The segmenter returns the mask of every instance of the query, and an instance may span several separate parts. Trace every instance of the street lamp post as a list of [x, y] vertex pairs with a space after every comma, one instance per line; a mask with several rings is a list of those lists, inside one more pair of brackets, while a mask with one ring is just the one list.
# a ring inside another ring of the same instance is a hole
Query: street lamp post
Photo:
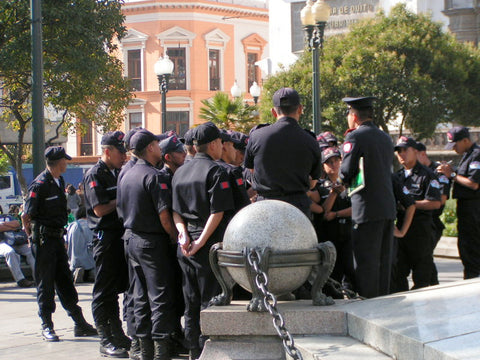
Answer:
[[234, 84], [231, 88], [231, 94], [234, 98], [238, 98], [241, 97], [242, 93], [242, 91], [240, 87], [238, 85], [236, 79], [234, 83]]
[[320, 132], [321, 128], [320, 86], [319, 53], [323, 47], [324, 31], [330, 12], [330, 6], [323, 0], [316, 0], [314, 3], [312, 0], [308, 0], [307, 4], [301, 11], [301, 21], [304, 27], [308, 49], [312, 52], [312, 66], [313, 78], [312, 91], [313, 113], [313, 131], [316, 135]]
[[168, 84], [170, 75], [173, 73], [174, 67], [174, 63], [169, 59], [168, 55], [165, 54], [163, 58], [161, 56], [154, 65], [154, 71], [157, 76], [159, 83], [160, 93], [162, 94], [161, 101], [162, 105], [161, 112], [161, 120], [162, 132], [166, 131], [167, 124], [166, 117], [166, 94], [168, 91]]
[[252, 85], [249, 90], [250, 93], [254, 100], [255, 107], [257, 105], [258, 99], [261, 93], [261, 89], [259, 85], [254, 81]]

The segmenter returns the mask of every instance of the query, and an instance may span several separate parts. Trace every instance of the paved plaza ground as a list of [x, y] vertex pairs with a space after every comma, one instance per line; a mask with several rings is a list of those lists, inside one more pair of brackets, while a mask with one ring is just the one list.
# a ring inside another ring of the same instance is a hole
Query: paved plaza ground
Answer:
[[[0, 283], [0, 359], [17, 360], [92, 360], [103, 359], [99, 356], [98, 347], [98, 338], [94, 337], [86, 338], [74, 338], [73, 333], [73, 323], [62, 308], [57, 299], [57, 310], [54, 316], [55, 330], [62, 340], [57, 343], [48, 343], [43, 341], [40, 334], [40, 320], [37, 315], [36, 292], [34, 288], [24, 289], [19, 288], [13, 283]], [[439, 271], [440, 284], [444, 284], [462, 279], [462, 267], [459, 259], [435, 258]], [[88, 321], [92, 323], [91, 306], [91, 296], [92, 284], [78, 284], [77, 288], [80, 299], [80, 304]], [[180, 357], [176, 359], [185, 359], [185, 357]]]

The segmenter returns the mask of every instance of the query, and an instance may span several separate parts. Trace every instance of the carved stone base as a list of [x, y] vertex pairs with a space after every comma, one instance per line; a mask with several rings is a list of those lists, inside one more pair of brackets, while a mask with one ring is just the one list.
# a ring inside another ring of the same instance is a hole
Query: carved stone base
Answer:
[[286, 356], [279, 336], [260, 336], [215, 336], [206, 342], [200, 360], [243, 360], [247, 359], [252, 360], [285, 360]]

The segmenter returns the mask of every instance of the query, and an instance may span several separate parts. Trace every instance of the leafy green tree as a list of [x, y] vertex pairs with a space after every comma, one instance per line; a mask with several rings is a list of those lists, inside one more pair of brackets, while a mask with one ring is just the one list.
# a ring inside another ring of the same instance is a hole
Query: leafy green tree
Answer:
[[[124, 111], [131, 96], [128, 82], [123, 76], [121, 61], [115, 56], [117, 48], [115, 40], [125, 35], [124, 18], [121, 12], [122, 0], [73, 0], [69, 1], [43, 0], [42, 5], [44, 80], [44, 103], [63, 114], [63, 120], [57, 130], [57, 135], [62, 131], [78, 127], [76, 119], [85, 119], [93, 122], [98, 127], [105, 130], [116, 128], [122, 121]], [[0, 148], [7, 155], [18, 174], [23, 187], [25, 183], [21, 171], [25, 132], [32, 119], [31, 108], [31, 63], [30, 0], [1, 0], [0, 5], [0, 101], [1, 119], [10, 127], [18, 132], [17, 144], [13, 147], [0, 143]], [[55, 137], [47, 140], [53, 141]]]
[[239, 131], [248, 134], [251, 128], [256, 125], [257, 121], [255, 115], [257, 110], [255, 106], [251, 106], [245, 103], [242, 97], [231, 99], [227, 93], [223, 92], [216, 92], [214, 96], [210, 99], [201, 100], [201, 102], [204, 106], [200, 108], [199, 118], [207, 121], [211, 121], [221, 128]]
[[[398, 124], [400, 131], [408, 129], [419, 138], [430, 137], [439, 123], [455, 122], [467, 125], [480, 125], [480, 110], [476, 104], [480, 82], [480, 51], [472, 46], [458, 42], [452, 35], [442, 32], [441, 25], [430, 20], [427, 15], [418, 15], [407, 10], [405, 4], [399, 4], [392, 9], [388, 17], [381, 11], [374, 17], [355, 24], [348, 34], [327, 38], [324, 47], [324, 53], [320, 60], [321, 74], [321, 103], [323, 119], [322, 127], [340, 134], [346, 129], [345, 106], [340, 99], [346, 96], [377, 96], [375, 120], [381, 128], [388, 132], [387, 125]], [[305, 111], [304, 124], [311, 124], [311, 54], [306, 51], [292, 67], [270, 78], [264, 86], [266, 93], [285, 85], [294, 86], [304, 98]], [[271, 104], [264, 103], [272, 96], [263, 96], [262, 116]]]

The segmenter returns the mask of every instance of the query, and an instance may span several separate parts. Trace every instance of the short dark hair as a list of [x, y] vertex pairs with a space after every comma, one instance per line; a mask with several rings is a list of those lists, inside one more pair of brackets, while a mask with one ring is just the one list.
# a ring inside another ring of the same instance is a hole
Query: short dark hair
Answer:
[[145, 155], [147, 151], [147, 147], [143, 148], [142, 150], [138, 150], [134, 149], [131, 150], [135, 156], [139, 158], [143, 158]]
[[209, 143], [205, 143], [207, 144], [195, 145], [195, 148], [198, 153], [206, 153], [208, 148]]
[[46, 164], [50, 167], [54, 167], [59, 163], [61, 159], [53, 160], [52, 160], [48, 158], [46, 158]]
[[299, 109], [300, 103], [299, 105], [283, 106], [274, 108], [277, 114], [280, 115], [288, 115], [292, 114], [297, 111], [298, 107]]

